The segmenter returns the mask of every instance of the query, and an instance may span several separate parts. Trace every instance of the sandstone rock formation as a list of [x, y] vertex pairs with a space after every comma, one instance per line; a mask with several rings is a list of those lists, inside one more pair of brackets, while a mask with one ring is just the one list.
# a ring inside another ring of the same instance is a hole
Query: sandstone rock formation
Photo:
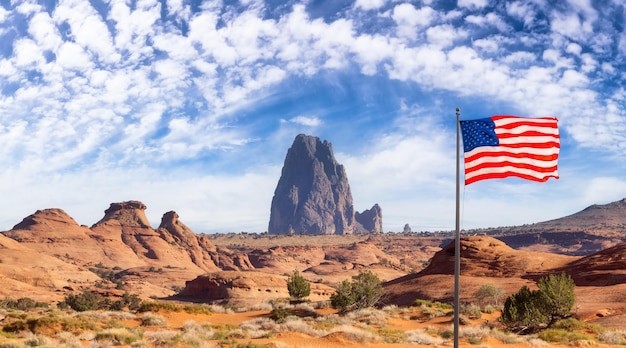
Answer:
[[[163, 287], [182, 286], [185, 281], [205, 273], [220, 270], [212, 260], [219, 258], [215, 247], [206, 236], [198, 236], [180, 221], [176, 212], [167, 212], [163, 217], [158, 230], [152, 228], [145, 214], [146, 206], [138, 201], [112, 203], [101, 220], [91, 227], [80, 226], [66, 213], [60, 209], [50, 209], [40, 210], [25, 218], [11, 230], [3, 232], [4, 236], [8, 237], [25, 247], [31, 248], [45, 255], [73, 265], [91, 267], [97, 266], [102, 270], [117, 269], [116, 279], [124, 283], [133, 282], [138, 286], [151, 289], [153, 295], [164, 295]], [[142, 284], [146, 279], [154, 285]], [[100, 279], [93, 273], [88, 271], [96, 279]], [[64, 275], [64, 280], [69, 278]]]
[[409, 224], [408, 223], [406, 224], [405, 225], [403, 229], [403, 233], [411, 233], [412, 231], [412, 230]]
[[[247, 272], [225, 271], [202, 275], [186, 283], [186, 287], [181, 291], [177, 297], [184, 299], [200, 300], [204, 302], [215, 303], [226, 303], [236, 305], [249, 305], [261, 303], [274, 299], [289, 298], [289, 293], [287, 287], [287, 277], [279, 275], [268, 274], [259, 272]], [[311, 293], [308, 298], [312, 301], [324, 301], [329, 299], [334, 289], [323, 284], [311, 283]]]
[[[534, 279], [538, 276], [545, 274], [552, 273], [557, 269], [579, 259], [579, 257], [539, 252], [526, 252], [513, 249], [501, 241], [491, 237], [483, 236], [470, 236], [461, 238], [460, 262], [461, 266], [460, 272], [463, 289], [460, 300], [470, 302], [473, 294], [482, 284], [497, 284], [509, 294], [518, 291], [521, 286], [526, 285], [534, 288]], [[395, 279], [385, 284], [385, 292], [389, 302], [398, 305], [408, 305], [417, 298], [441, 301], [452, 301], [453, 295], [455, 252], [455, 242], [451, 240], [445, 247], [434, 255], [429, 265], [420, 272]]]
[[[57, 258], [38, 251], [0, 233], [0, 285], [0, 298], [14, 297], [16, 293], [20, 297], [27, 296], [37, 300], [46, 302], [62, 300], [62, 295], [58, 290], [71, 288], [80, 289], [90, 288], [100, 278], [95, 274], [81, 267], [63, 261]], [[33, 242], [27, 244], [33, 246]]]
[[376, 204], [370, 209], [365, 209], [362, 213], [356, 212], [355, 215], [355, 219], [359, 225], [359, 229], [360, 229], [365, 233], [369, 232], [372, 233], [383, 233], [382, 218], [382, 210], [378, 204]]
[[358, 231], [350, 188], [344, 167], [335, 160], [331, 144], [316, 137], [299, 134], [294, 141], [287, 153], [281, 175], [272, 200], [268, 233], [273, 234], [351, 234]]

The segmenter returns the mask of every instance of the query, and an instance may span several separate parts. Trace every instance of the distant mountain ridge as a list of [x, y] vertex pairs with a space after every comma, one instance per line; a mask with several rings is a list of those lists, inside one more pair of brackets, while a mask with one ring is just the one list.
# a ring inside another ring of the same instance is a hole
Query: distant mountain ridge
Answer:
[[530, 248], [539, 249], [549, 252], [573, 255], [588, 255], [613, 246], [626, 241], [626, 198], [605, 204], [593, 204], [576, 213], [564, 217], [542, 222], [513, 226], [490, 228], [474, 229], [466, 232], [470, 234], [483, 234], [495, 237], [516, 249]]

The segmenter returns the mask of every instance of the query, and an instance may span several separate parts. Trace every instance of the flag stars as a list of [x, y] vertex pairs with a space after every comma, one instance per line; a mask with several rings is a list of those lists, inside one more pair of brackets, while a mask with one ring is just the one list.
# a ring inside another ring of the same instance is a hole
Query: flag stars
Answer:
[[483, 119], [468, 121], [460, 121], [460, 123], [463, 141], [464, 152], [468, 152], [477, 147], [484, 146], [499, 146], [499, 141], [495, 132], [495, 124], [491, 118], [485, 118]]

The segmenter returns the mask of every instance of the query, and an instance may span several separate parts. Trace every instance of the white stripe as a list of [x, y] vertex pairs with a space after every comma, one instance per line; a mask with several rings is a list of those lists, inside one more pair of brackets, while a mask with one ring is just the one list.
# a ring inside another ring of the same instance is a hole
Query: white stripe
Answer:
[[544, 119], [540, 118], [530, 118], [522, 117], [513, 116], [502, 119], [494, 120], [496, 127], [503, 125], [508, 125], [514, 123], [521, 122], [521, 121], [537, 123], [538, 124], [555, 125], [557, 124], [557, 120], [553, 118]]
[[472, 150], [464, 153], [464, 159], [474, 155], [485, 152], [505, 152], [518, 154], [523, 153], [531, 154], [536, 155], [548, 155], [559, 154], [559, 147], [543, 148], [524, 147], [518, 148], [511, 148], [500, 146], [483, 146], [472, 149]]
[[524, 132], [530, 131], [534, 131], [542, 133], [548, 135], [552, 134], [557, 135], [559, 134], [557, 128], [546, 127], [536, 126], [525, 125], [521, 125], [512, 129], [497, 127], [495, 129], [496, 134], [520, 134]]
[[522, 168], [518, 168], [509, 166], [504, 166], [506, 167], [486, 168], [468, 173], [466, 173], [465, 177], [465, 181], [479, 175], [488, 174], [510, 172], [514, 172], [529, 175], [541, 179], [551, 176], [558, 176], [558, 170], [546, 173], [534, 171], [534, 170]]
[[487, 156], [485, 157], [481, 157], [469, 162], [465, 162], [465, 167], [466, 171], [470, 170], [474, 167], [486, 163], [500, 163], [504, 161], [508, 161], [514, 163], [526, 164], [531, 165], [537, 167], [547, 168], [555, 166], [559, 163], [557, 159], [548, 161], [544, 161], [535, 159], [521, 158], [523, 159], [506, 156]]
[[499, 139], [499, 144], [504, 145], [524, 143], [538, 143], [536, 144], [552, 142], [560, 143], [559, 138], [552, 136], [517, 136], [519, 137], [505, 138]]

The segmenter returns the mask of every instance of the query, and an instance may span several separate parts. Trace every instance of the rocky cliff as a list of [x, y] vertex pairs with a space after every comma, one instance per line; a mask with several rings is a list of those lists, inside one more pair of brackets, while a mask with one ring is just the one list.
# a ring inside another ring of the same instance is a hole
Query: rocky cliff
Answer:
[[370, 209], [365, 209], [362, 213], [356, 212], [355, 215], [355, 219], [359, 226], [358, 227], [362, 232], [379, 233], [383, 233], [382, 218], [382, 210], [378, 204], [376, 204]]
[[[316, 137], [299, 134], [295, 139], [287, 153], [281, 175], [272, 200], [271, 211], [268, 233], [273, 234], [351, 234], [360, 231], [356, 222], [351, 191], [344, 167], [335, 160], [331, 143], [323, 141]], [[380, 223], [382, 231], [382, 219]]]

